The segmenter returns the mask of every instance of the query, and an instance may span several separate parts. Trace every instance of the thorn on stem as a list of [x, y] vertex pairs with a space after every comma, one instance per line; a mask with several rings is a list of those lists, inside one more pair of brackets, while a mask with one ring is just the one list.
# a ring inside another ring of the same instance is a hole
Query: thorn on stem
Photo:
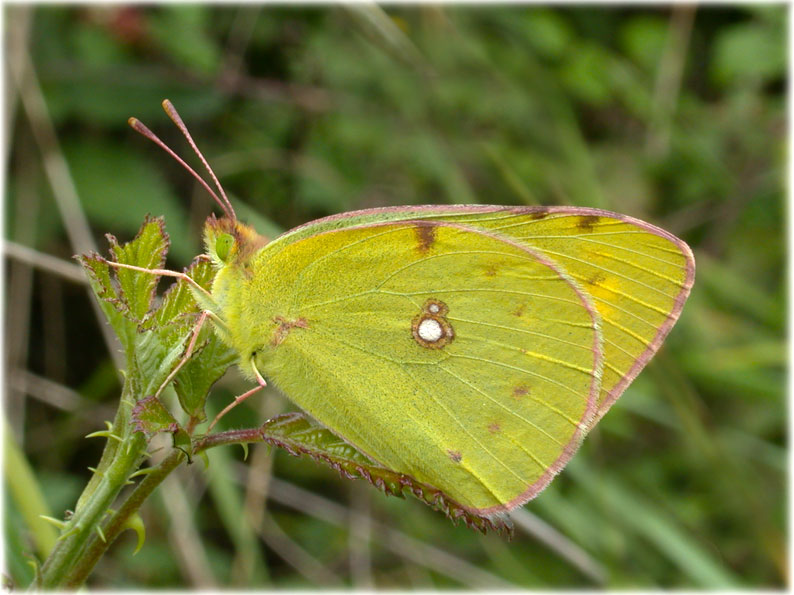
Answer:
[[89, 438], [102, 437], [115, 440], [119, 442], [123, 442], [123, 439], [119, 436], [115, 434], [108, 430], [98, 431], [89, 434], [84, 437]]
[[132, 479], [134, 477], [148, 474], [153, 472], [157, 469], [154, 467], [146, 467], [144, 468], [138, 469], [138, 470], [129, 475], [128, 480]]
[[137, 544], [133, 554], [134, 555], [138, 553], [142, 547], [145, 541], [145, 526], [139, 513], [134, 513], [125, 523], [122, 528], [122, 530], [130, 529], [136, 532], [137, 536]]
[[69, 537], [78, 533], [82, 530], [82, 526], [76, 526], [66, 532], [61, 534], [57, 539], [58, 541], [63, 540]]
[[68, 523], [64, 521], [45, 515], [39, 515], [39, 519], [40, 518], [53, 525], [62, 531], [66, 527]]

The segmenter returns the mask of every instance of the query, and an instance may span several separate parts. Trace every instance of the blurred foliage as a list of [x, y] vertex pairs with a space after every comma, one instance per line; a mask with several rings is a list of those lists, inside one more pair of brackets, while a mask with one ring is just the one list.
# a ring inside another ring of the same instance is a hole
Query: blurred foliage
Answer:
[[[162, 98], [172, 99], [245, 219], [269, 235], [331, 212], [382, 205], [431, 203], [572, 204], [607, 208], [651, 221], [687, 240], [696, 252], [698, 275], [692, 296], [664, 348], [590, 436], [569, 467], [523, 511], [552, 532], [518, 530], [513, 542], [458, 527], [419, 503], [384, 497], [365, 483], [344, 481], [328, 468], [255, 446], [244, 466], [240, 449], [211, 451], [209, 474], [199, 461], [165, 484], [143, 510], [148, 542], [134, 558], [135, 535], [124, 535], [97, 567], [91, 587], [334, 586], [421, 588], [459, 586], [690, 588], [745, 587], [778, 588], [786, 584], [785, 481], [786, 366], [784, 208], [786, 7], [770, 4], [727, 7], [423, 7], [147, 6], [5, 6], [8, 134], [5, 237], [37, 251], [36, 258], [10, 259], [6, 272], [6, 410], [10, 429], [31, 464], [54, 517], [73, 505], [101, 451], [101, 441], [82, 440], [115, 411], [120, 384], [87, 290], [46, 267], [47, 254], [65, 260], [91, 241], [104, 251], [103, 232], [131, 239], [146, 214], [164, 215], [172, 241], [170, 267], [184, 267], [200, 249], [200, 225], [213, 205], [183, 169], [127, 128], [127, 117], [136, 115], [183, 155], [189, 151], [160, 108]], [[24, 557], [35, 548], [13, 498], [6, 498], [7, 574], [21, 586], [32, 577]], [[227, 415], [227, 427], [250, 425], [291, 407], [268, 391]], [[207, 407], [212, 415], [247, 385], [232, 372], [217, 385]], [[64, 220], [84, 214], [91, 227], [85, 235], [67, 232]], [[63, 211], [70, 178], [79, 198], [79, 211]]]

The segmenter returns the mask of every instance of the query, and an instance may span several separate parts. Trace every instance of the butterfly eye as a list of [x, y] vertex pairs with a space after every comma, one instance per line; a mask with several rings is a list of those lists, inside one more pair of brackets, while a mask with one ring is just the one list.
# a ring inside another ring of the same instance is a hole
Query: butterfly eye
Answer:
[[231, 234], [223, 233], [217, 237], [215, 244], [215, 251], [217, 256], [222, 262], [226, 262], [229, 256], [230, 251], [236, 241]]

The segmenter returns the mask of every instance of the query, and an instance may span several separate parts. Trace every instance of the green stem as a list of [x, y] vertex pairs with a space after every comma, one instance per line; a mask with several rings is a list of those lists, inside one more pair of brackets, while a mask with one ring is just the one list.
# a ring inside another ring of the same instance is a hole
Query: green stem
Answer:
[[[86, 487], [78, 502], [75, 513], [65, 528], [56, 545], [42, 567], [40, 587], [46, 589], [76, 589], [83, 585], [94, 567], [151, 493], [185, 459], [185, 454], [177, 448], [139, 483], [117, 511], [103, 524], [110, 508], [130, 476], [140, 465], [146, 442], [143, 434], [135, 432], [130, 421], [132, 401], [129, 396], [132, 391], [126, 383], [113, 428], [122, 440], [108, 440], [96, 474]], [[263, 441], [263, 433], [260, 428], [245, 430], [235, 430], [205, 437], [197, 443], [194, 452], [225, 444]]]
[[[133, 491], [118, 510], [102, 528], [103, 539], [95, 532], [87, 534], [88, 540], [83, 547], [78, 559], [54, 586], [70, 589], [75, 589], [82, 586], [95, 566], [110, 546], [125, 529], [132, 516], [137, 513], [142, 504], [154, 490], [185, 458], [185, 452], [175, 448], [171, 454], [149, 472]], [[259, 428], [240, 430], [234, 430], [203, 437], [194, 448], [195, 453], [217, 446], [236, 443], [262, 441], [264, 432]], [[89, 500], [92, 504], [97, 495], [93, 494]], [[50, 586], [44, 582], [45, 587]]]
[[99, 467], [95, 476], [86, 487], [78, 502], [74, 515], [64, 529], [55, 547], [43, 565], [41, 571], [41, 587], [47, 589], [63, 588], [65, 580], [72, 568], [79, 560], [85, 545], [93, 535], [121, 490], [125, 485], [129, 476], [139, 465], [142, 459], [142, 452], [145, 447], [145, 440], [142, 434], [135, 433], [129, 422], [130, 411], [129, 386], [126, 382], [120, 405], [115, 422], [114, 429], [123, 440], [119, 441], [108, 439]]
[[[122, 447], [121, 443], [112, 439], [107, 440], [99, 462], [96, 467], [96, 471], [91, 477], [88, 483], [81, 494], [75, 506], [75, 511], [79, 511], [82, 507], [83, 503], [89, 499], [101, 481], [102, 476], [116, 457], [118, 450]], [[113, 429], [122, 427], [127, 419], [125, 412], [127, 408], [122, 404], [117, 410], [116, 415], [113, 421]], [[123, 394], [126, 394], [126, 384]]]
[[265, 435], [264, 431], [260, 428], [249, 428], [251, 429], [233, 430], [209, 435], [198, 440], [193, 449], [194, 455], [211, 448], [230, 444], [253, 443], [264, 441]]
[[119, 509], [111, 518], [103, 529], [104, 540], [97, 535], [92, 536], [79, 560], [65, 579], [63, 586], [67, 589], [76, 589], [83, 585], [96, 564], [115, 540], [126, 528], [131, 517], [136, 514], [144, 501], [150, 496], [153, 491], [185, 458], [185, 454], [181, 451], [175, 449], [140, 482]]

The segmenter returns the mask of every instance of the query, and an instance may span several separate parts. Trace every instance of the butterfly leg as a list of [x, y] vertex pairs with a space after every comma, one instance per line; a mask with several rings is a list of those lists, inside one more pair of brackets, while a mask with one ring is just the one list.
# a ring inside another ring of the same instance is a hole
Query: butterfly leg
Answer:
[[267, 386], [267, 384], [265, 380], [259, 372], [252, 358], [252, 362], [251, 362], [258, 385], [246, 392], [238, 396], [217, 415], [208, 427], [207, 432], [209, 432], [225, 414], [237, 405], [249, 397]]

